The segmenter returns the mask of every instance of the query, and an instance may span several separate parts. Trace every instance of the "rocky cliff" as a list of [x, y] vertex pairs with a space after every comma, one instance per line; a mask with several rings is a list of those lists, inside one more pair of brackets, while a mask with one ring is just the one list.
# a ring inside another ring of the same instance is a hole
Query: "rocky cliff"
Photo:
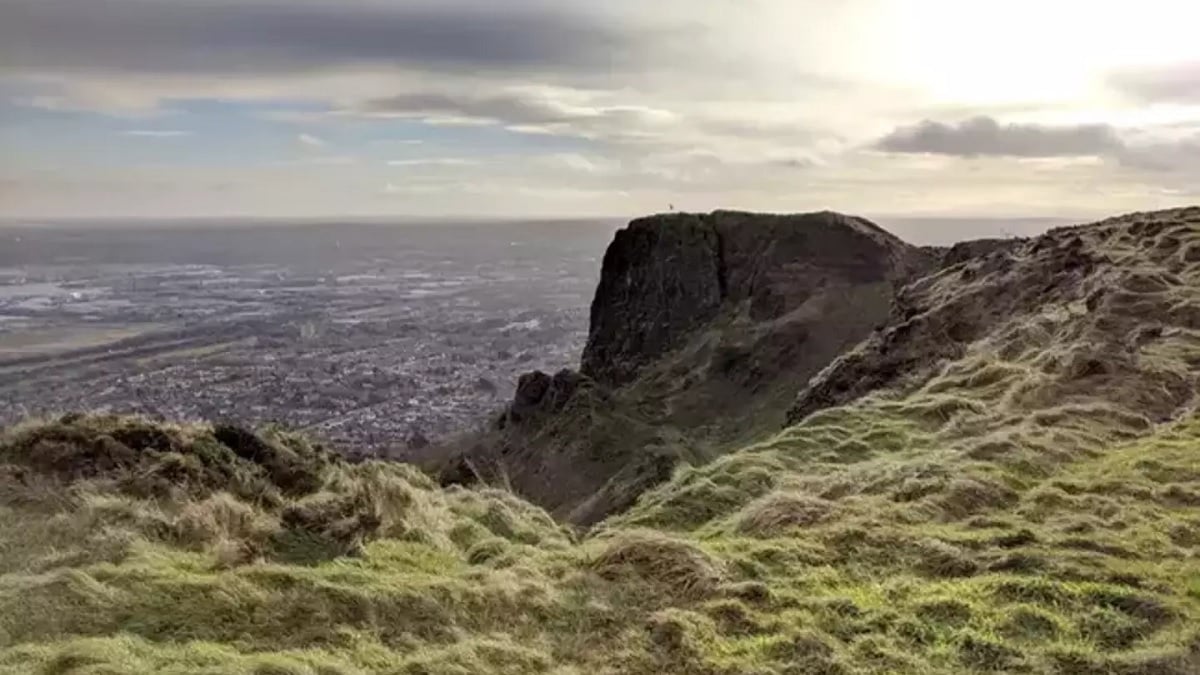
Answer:
[[865, 220], [829, 212], [784, 216], [719, 211], [708, 215], [674, 214], [638, 219], [616, 235], [604, 258], [602, 276], [592, 305], [589, 340], [582, 359], [582, 372], [605, 384], [620, 385], [632, 381], [643, 367], [683, 344], [698, 329], [732, 308], [754, 323], [781, 318], [816, 296], [836, 288], [891, 285], [929, 267], [931, 255], [910, 246]]
[[721, 453], [724, 447], [781, 426], [797, 387], [885, 320], [898, 287], [936, 265], [946, 252], [914, 248], [864, 219], [827, 212], [798, 215], [769, 215], [722, 211], [707, 214], [666, 214], [636, 220], [617, 233], [604, 258], [601, 278], [592, 305], [589, 337], [578, 373], [530, 374], [522, 378], [515, 399], [489, 436], [479, 439], [442, 474], [450, 483], [503, 476], [516, 490], [566, 519], [589, 523], [627, 505], [641, 491], [666, 477], [677, 460], [703, 461]]

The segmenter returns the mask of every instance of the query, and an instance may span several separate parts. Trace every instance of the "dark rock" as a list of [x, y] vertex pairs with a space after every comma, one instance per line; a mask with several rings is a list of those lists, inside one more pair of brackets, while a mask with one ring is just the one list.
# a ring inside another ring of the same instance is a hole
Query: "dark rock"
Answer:
[[720, 211], [708, 215], [670, 214], [636, 220], [616, 235], [605, 256], [601, 279], [591, 309], [589, 338], [582, 360], [582, 372], [604, 384], [619, 385], [632, 381], [642, 368], [683, 344], [696, 330], [709, 324], [726, 308], [745, 305], [749, 320], [760, 322], [780, 318], [831, 288], [895, 283], [930, 268], [933, 255], [910, 246], [865, 220], [828, 212], [782, 216]]
[[552, 376], [540, 371], [534, 371], [520, 376], [514, 399], [502, 420], [502, 427], [514, 423], [519, 423], [537, 416], [559, 412], [564, 408], [586, 378], [579, 373], [565, 368]]
[[520, 376], [512, 408], [514, 412], [522, 412], [537, 407], [549, 389], [552, 380], [551, 376], [541, 371], [534, 371]]
[[550, 388], [545, 399], [546, 403], [546, 409], [551, 412], [556, 412], [564, 408], [587, 378], [580, 373], [568, 369], [564, 369], [557, 372], [552, 380]]
[[589, 338], [582, 359], [582, 372], [602, 382], [616, 385], [629, 381], [640, 368], [679, 343], [690, 332], [716, 316], [723, 298], [720, 244], [715, 228], [706, 216], [673, 214], [636, 220], [616, 234], [604, 257], [601, 278], [591, 308]]

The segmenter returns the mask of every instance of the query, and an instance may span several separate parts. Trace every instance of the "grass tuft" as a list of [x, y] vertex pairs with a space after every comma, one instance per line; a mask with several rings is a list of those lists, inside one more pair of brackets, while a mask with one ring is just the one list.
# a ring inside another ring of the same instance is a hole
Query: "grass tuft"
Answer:
[[609, 541], [591, 563], [591, 567], [601, 577], [612, 581], [631, 577], [650, 582], [674, 594], [691, 597], [711, 595], [724, 577], [719, 565], [712, 557], [693, 544], [647, 531], [633, 531], [620, 535]]

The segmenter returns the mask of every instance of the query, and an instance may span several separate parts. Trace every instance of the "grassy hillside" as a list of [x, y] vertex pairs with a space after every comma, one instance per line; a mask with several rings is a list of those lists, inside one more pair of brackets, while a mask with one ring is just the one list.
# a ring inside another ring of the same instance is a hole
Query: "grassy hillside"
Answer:
[[1148, 675], [1200, 673], [1200, 416], [1193, 407], [1200, 367], [1200, 209], [1141, 215], [1053, 235], [957, 265], [910, 288], [890, 326], [825, 371], [800, 397], [798, 423], [702, 466], [683, 468], [630, 509], [587, 532], [571, 531], [503, 490], [442, 489], [406, 465], [345, 463], [295, 435], [197, 424], [166, 427], [134, 419], [87, 416], [38, 421], [7, 431], [0, 447], [0, 673], [471, 674], [475, 673], [640, 674], [958, 673], [985, 672]]
[[521, 378], [512, 404], [496, 424], [415, 460], [448, 483], [503, 482], [560, 520], [588, 527], [630, 507], [638, 495], [668, 479], [676, 464], [705, 462], [782, 428], [799, 387], [886, 319], [898, 288], [940, 265], [942, 252], [912, 247], [865, 220], [830, 212], [780, 215], [718, 211], [708, 214], [667, 213], [635, 220], [617, 233], [605, 253], [601, 277], [591, 307], [589, 336], [578, 372], [530, 373]]

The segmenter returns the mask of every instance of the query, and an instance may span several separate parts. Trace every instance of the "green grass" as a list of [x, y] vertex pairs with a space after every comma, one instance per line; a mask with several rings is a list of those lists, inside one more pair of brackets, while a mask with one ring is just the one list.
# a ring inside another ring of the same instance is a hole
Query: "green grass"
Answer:
[[[627, 513], [581, 538], [505, 491], [442, 490], [406, 466], [378, 463], [351, 465], [325, 457], [311, 493], [286, 495], [272, 482], [253, 498], [192, 484], [163, 495], [136, 482], [160, 473], [141, 459], [111, 475], [64, 479], [62, 473], [36, 472], [26, 448], [29, 435], [47, 427], [69, 427], [76, 437], [136, 421], [89, 417], [17, 429], [0, 448], [4, 461], [4, 518], [0, 520], [0, 672], [523, 673], [1056, 672], [1195, 672], [1200, 621], [1200, 418], [1192, 418], [1101, 452], [1082, 451], [1043, 478], [972, 459], [929, 416], [878, 400], [822, 415], [751, 448], [699, 468], [686, 468]], [[855, 462], [829, 461], [811, 448], [869, 437], [884, 440]], [[209, 430], [199, 424], [170, 430], [183, 439], [209, 453]], [[240, 485], [263, 469], [223, 455]]]
[[[1121, 293], [1163, 294], [1160, 283], [1117, 275], [1098, 285], [1115, 292], [1092, 312], [1063, 307], [1014, 317], [930, 372], [815, 415], [703, 465], [682, 467], [628, 510], [585, 532], [562, 527], [541, 510], [499, 489], [442, 489], [410, 466], [374, 462], [347, 464], [305, 439], [273, 429], [256, 434], [200, 424], [162, 425], [130, 418], [78, 416], [29, 422], [0, 437], [0, 673], [477, 674], [633, 675], [667, 673], [734, 675], [1002, 672], [1125, 675], [1200, 673], [1200, 419], [1192, 401], [1200, 353], [1200, 300], [1188, 295], [1200, 282], [1186, 266], [1151, 339], [1142, 330], [1151, 319], [1126, 314], [1146, 302]], [[1118, 227], [1108, 234], [1113, 257], [1135, 249]], [[1165, 264], [1192, 254], [1182, 245], [1162, 248]]]

